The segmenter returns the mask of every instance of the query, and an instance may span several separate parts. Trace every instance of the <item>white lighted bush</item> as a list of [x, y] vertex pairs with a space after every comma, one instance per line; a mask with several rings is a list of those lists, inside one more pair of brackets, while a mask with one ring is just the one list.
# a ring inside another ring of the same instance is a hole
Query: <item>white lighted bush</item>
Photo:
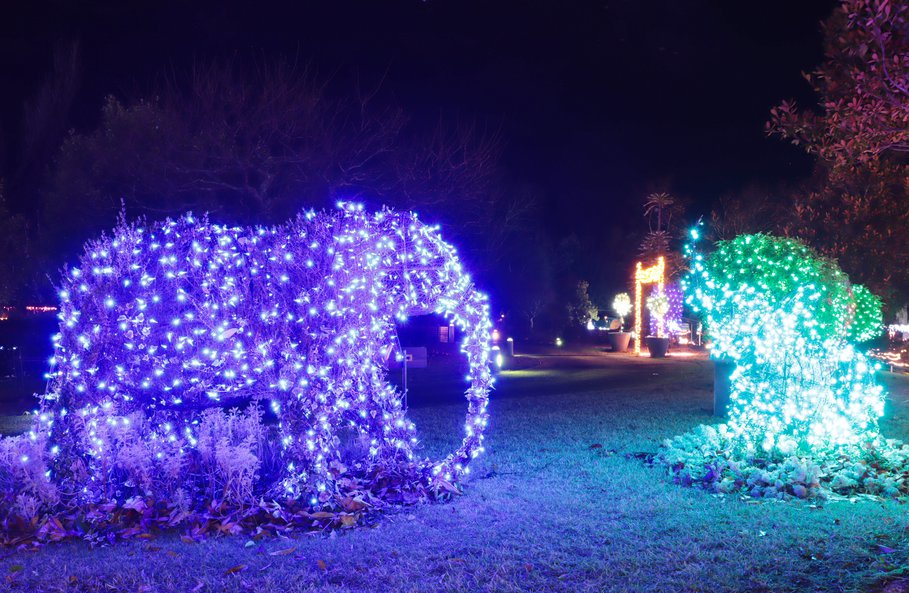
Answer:
[[624, 319], [630, 312], [632, 308], [632, 303], [629, 294], [624, 292], [616, 295], [612, 303], [613, 309], [620, 318], [622, 329], [624, 329]]

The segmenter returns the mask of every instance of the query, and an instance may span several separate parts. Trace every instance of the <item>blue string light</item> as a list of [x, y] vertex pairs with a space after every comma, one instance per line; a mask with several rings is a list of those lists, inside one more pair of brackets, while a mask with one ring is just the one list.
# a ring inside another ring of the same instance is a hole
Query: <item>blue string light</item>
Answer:
[[[118, 462], [124, 442], [118, 436], [140, 422], [149, 459], [144, 470], [188, 480], [193, 452], [204, 438], [206, 411], [244, 404], [268, 409], [275, 417], [282, 469], [258, 490], [286, 497], [310, 496], [313, 504], [323, 501], [340, 475], [341, 434], [352, 431], [364, 445], [363, 463], [415, 466], [428, 484], [455, 481], [469, 470], [468, 462], [482, 452], [489, 391], [491, 387], [489, 306], [486, 296], [476, 290], [452, 246], [441, 239], [437, 228], [422, 224], [415, 215], [387, 210], [369, 213], [361, 205], [341, 203], [337, 212], [308, 212], [281, 226], [250, 228], [221, 226], [190, 215], [150, 226], [122, 225], [111, 235], [89, 243], [79, 265], [66, 271], [60, 291], [60, 332], [55, 338], [52, 379], [31, 438], [49, 440], [55, 474], [77, 481], [85, 497], [96, 500], [144, 482], [140, 471]], [[395, 322], [421, 313], [439, 313], [462, 331], [461, 350], [468, 360], [467, 412], [462, 445], [443, 461], [419, 460], [415, 425], [407, 418], [400, 393], [385, 381], [387, 357], [395, 349]], [[70, 470], [74, 461], [85, 465], [81, 471]]]

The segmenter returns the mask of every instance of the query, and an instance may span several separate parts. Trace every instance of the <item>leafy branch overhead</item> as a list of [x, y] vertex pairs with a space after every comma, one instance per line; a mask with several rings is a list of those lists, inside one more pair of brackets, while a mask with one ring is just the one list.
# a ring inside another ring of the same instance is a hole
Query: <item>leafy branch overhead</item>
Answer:
[[791, 215], [783, 217], [781, 227], [786, 234], [804, 238], [829, 257], [836, 258], [846, 272], [881, 295], [892, 308], [909, 300], [909, 235], [905, 231], [909, 222], [909, 190], [906, 154], [909, 148], [909, 5], [887, 0], [844, 0], [823, 25], [825, 58], [822, 64], [806, 77], [818, 95], [817, 109], [807, 110], [788, 100], [773, 109], [766, 127], [768, 134], [784, 138], [818, 158], [816, 174], [809, 188], [797, 195]]
[[909, 153], [909, 7], [905, 3], [886, 0], [844, 0], [823, 26], [825, 40], [823, 64], [805, 77], [819, 96], [818, 111], [800, 109], [794, 101], [785, 101], [771, 111], [771, 118], [767, 125], [768, 133], [785, 138], [828, 161], [841, 165], [864, 163], [889, 153]]

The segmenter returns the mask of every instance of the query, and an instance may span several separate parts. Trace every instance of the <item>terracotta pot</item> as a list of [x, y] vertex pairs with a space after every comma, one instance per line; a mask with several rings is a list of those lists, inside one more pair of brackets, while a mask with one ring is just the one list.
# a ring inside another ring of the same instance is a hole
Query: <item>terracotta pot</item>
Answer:
[[631, 336], [631, 332], [609, 332], [607, 335], [608, 342], [613, 352], [625, 352], [627, 351]]
[[644, 340], [651, 357], [654, 358], [660, 358], [665, 357], [669, 346], [669, 338], [665, 337], [648, 336]]

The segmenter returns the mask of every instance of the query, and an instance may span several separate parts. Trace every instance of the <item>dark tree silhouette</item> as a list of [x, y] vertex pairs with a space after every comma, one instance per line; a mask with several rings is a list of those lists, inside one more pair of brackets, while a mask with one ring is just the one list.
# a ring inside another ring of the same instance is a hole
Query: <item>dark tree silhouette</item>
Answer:
[[54, 49], [51, 70], [24, 104], [17, 142], [12, 143], [8, 137], [0, 132], [0, 276], [0, 303], [6, 304], [47, 299], [52, 292], [48, 279], [46, 254], [42, 251], [37, 231], [40, 227], [40, 210], [34, 206], [39, 203], [40, 187], [67, 132], [70, 114], [81, 79], [80, 44], [60, 42]]
[[737, 192], [722, 195], [711, 212], [709, 226], [713, 240], [730, 240], [741, 234], [769, 233], [777, 232], [788, 223], [792, 216], [789, 201], [790, 192], [782, 190], [773, 190], [753, 184], [746, 186]]
[[771, 118], [767, 125], [768, 132], [790, 140], [807, 151], [839, 166], [871, 161], [883, 155], [909, 152], [909, 6], [905, 2], [888, 0], [844, 0], [823, 25], [825, 58], [821, 66], [805, 76], [819, 97], [818, 111], [801, 111], [793, 101], [785, 101], [771, 111]]
[[645, 197], [644, 204], [644, 215], [647, 220], [649, 230], [642, 240], [639, 250], [640, 257], [647, 262], [648, 266], [661, 255], [665, 258], [668, 277], [677, 277], [682, 268], [683, 261], [679, 250], [673, 248], [672, 244], [676, 239], [679, 232], [679, 220], [684, 211], [683, 205], [677, 198], [666, 192], [654, 192]]
[[909, 5], [888, 0], [844, 0], [823, 26], [825, 38], [825, 61], [812, 73], [805, 76], [818, 94], [818, 110], [801, 111], [793, 102], [785, 102], [772, 110], [767, 132], [787, 139], [818, 157], [817, 188], [799, 195], [785, 231], [806, 238], [825, 254], [836, 257], [847, 274], [882, 296], [891, 307], [905, 302], [909, 296], [909, 234], [905, 233], [909, 222], [909, 167], [905, 158], [909, 148]]
[[425, 132], [383, 94], [381, 84], [338, 94], [308, 69], [286, 61], [273, 64], [208, 63], [196, 66], [184, 83], [172, 77], [152, 96], [134, 100], [107, 99], [97, 129], [71, 135], [64, 144], [51, 179], [46, 210], [48, 225], [66, 225], [55, 250], [71, 253], [75, 244], [111, 225], [123, 203], [128, 214], [158, 218], [190, 210], [210, 212], [219, 221], [270, 224], [280, 222], [305, 207], [323, 207], [337, 200], [356, 200], [418, 210], [429, 220], [445, 221], [448, 235], [470, 247], [467, 254], [472, 263], [495, 262], [505, 242], [521, 229], [534, 201], [498, 190], [498, 161], [502, 146], [497, 133], [473, 125], [441, 123]]
[[23, 216], [10, 212], [5, 199], [3, 184], [0, 180], [0, 303], [5, 304], [14, 302], [20, 298], [23, 284], [22, 275], [25, 261], [27, 257], [27, 247], [28, 243], [26, 234], [27, 224]]

